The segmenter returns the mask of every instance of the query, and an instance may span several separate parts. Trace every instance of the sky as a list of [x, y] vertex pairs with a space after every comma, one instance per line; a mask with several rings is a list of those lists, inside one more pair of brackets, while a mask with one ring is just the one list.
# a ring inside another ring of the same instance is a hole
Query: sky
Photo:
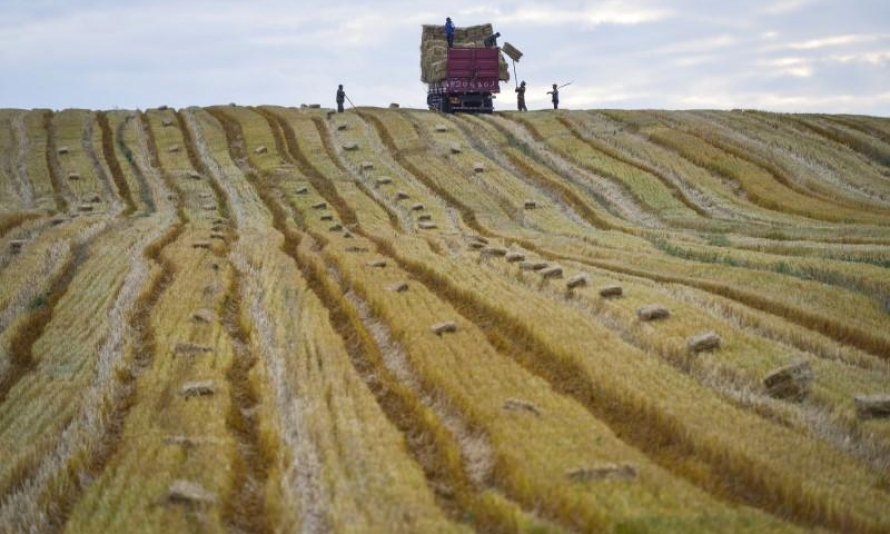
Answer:
[[[298, 106], [305, 103], [333, 107], [336, 88], [341, 82], [354, 105], [425, 107], [426, 89], [420, 80], [419, 44], [422, 24], [440, 24], [450, 15], [459, 27], [491, 22], [503, 38], [525, 53], [515, 67], [519, 80], [528, 81], [527, 102], [530, 109], [549, 107], [547, 91], [551, 83], [572, 83], [561, 91], [561, 107], [576, 109], [757, 109], [787, 112], [852, 113], [890, 117], [890, 0], [655, 0], [451, 1], [386, 0], [346, 2], [339, 0], [90, 0], [0, 0], [0, 108], [103, 109], [226, 104]], [[512, 79], [496, 102], [496, 109], [515, 109]]]

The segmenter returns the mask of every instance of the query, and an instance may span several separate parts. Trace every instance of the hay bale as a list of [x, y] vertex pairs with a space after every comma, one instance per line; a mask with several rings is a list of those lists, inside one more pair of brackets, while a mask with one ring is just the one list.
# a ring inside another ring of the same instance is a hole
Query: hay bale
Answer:
[[171, 145], [168, 149], [168, 152], [173, 153], [178, 153], [180, 150], [180, 146], [176, 144], [173, 144], [175, 145]]
[[169, 486], [167, 494], [167, 501], [171, 503], [189, 505], [207, 505], [217, 503], [217, 498], [215, 494], [206, 490], [199, 484], [194, 482], [183, 480], [176, 480]]
[[890, 417], [890, 395], [873, 395], [869, 396], [861, 395], [854, 396], [854, 402], [856, 407], [857, 417], [861, 419], [881, 419]]
[[431, 326], [431, 331], [437, 335], [441, 336], [445, 333], [453, 333], [457, 331], [457, 327], [456, 323], [452, 322], [443, 322]]
[[348, 151], [357, 151], [359, 148], [358, 144], [354, 142], [350, 143], [347, 143], [342, 145], [343, 150]]
[[509, 263], [514, 263], [524, 261], [526, 257], [523, 253], [515, 251], [509, 251], [505, 256], [505, 260]]
[[398, 200], [396, 201], [410, 198], [410, 197], [406, 192], [402, 191], [397, 191], [395, 199]]
[[448, 130], [447, 126], [443, 124], [437, 124], [435, 127], [435, 131], [438, 132], [447, 132]]
[[[213, 352], [211, 347], [190, 342], [178, 342], [174, 348], [174, 355], [184, 355], [191, 356]], [[215, 314], [209, 310], [200, 310], [191, 316], [197, 322], [209, 323], [215, 319]]]
[[458, 154], [462, 152], [462, 150], [461, 146], [457, 143], [453, 143], [450, 147], [450, 150], [452, 154]]
[[257, 154], [267, 154], [269, 149], [265, 146], [262, 145], [255, 148], [254, 151]]
[[157, 108], [160, 111], [165, 111], [169, 109], [170, 108], [166, 105], [162, 105]]
[[68, 175], [68, 179], [71, 181], [77, 181], [81, 179], [81, 175], [79, 173], [75, 172], [70, 172]]
[[581, 273], [572, 277], [567, 280], [566, 285], [568, 289], [574, 289], [587, 286], [589, 282], [588, 275], [585, 273]]
[[27, 241], [19, 239], [17, 240], [12, 240], [9, 245], [10, 252], [14, 254], [18, 254], [22, 249]]
[[206, 204], [201, 207], [206, 211], [217, 211], [218, 207], [214, 204]]
[[78, 211], [88, 213], [86, 212], [90, 212], [94, 211], [94, 206], [85, 204], [78, 207]]
[[345, 238], [349, 239], [353, 237], [351, 233], [349, 231], [345, 231], [343, 234], [343, 238]]
[[352, 245], [345, 248], [346, 252], [363, 253], [369, 252], [369, 249], [366, 247]]
[[384, 176], [382, 177], [378, 177], [376, 180], [377, 185], [387, 185], [392, 183], [392, 179], [389, 177]]
[[188, 170], [187, 176], [189, 179], [198, 180], [202, 179], [202, 175], [198, 172], [194, 170], [190, 170], [189, 172]]
[[431, 230], [436, 229], [438, 228], [436, 224], [432, 222], [424, 221], [426, 222], [420, 222], [418, 226], [419, 226], [420, 229], [427, 230]]
[[634, 480], [637, 476], [637, 472], [635, 467], [629, 464], [613, 464], [609, 463], [590, 468], [579, 468], [567, 471], [566, 476], [571, 480], [577, 482], [584, 482], [600, 480]]
[[61, 155], [68, 155], [69, 153], [69, 147], [65, 146], [63, 146], [58, 148], [58, 154]]
[[481, 249], [485, 247], [486, 247], [486, 243], [479, 241], [471, 241], [468, 245], [470, 248], [475, 249]]
[[328, 228], [328, 230], [334, 232], [338, 232], [343, 230], [343, 226], [342, 225], [338, 223], [333, 225]]
[[312, 209], [319, 210], [323, 210], [327, 208], [327, 206], [326, 202], [318, 202], [318, 203], [311, 205]]
[[385, 268], [387, 264], [386, 260], [382, 259], [377, 259], [375, 260], [370, 261], [366, 264], [368, 267], [377, 268]]
[[422, 214], [418, 216], [418, 221], [429, 221], [432, 219], [432, 215], [427, 213], [428, 214]]
[[785, 400], [799, 401], [804, 399], [809, 393], [810, 387], [813, 380], [813, 373], [809, 362], [805, 361], [800, 361], [771, 371], [763, 380], [768, 395], [774, 398]]
[[390, 109], [399, 109], [400, 107], [401, 106], [397, 103], [390, 103], [389, 106]]
[[210, 396], [214, 394], [216, 389], [213, 380], [200, 381], [185, 383], [181, 389], [181, 394], [186, 398], [206, 396]]
[[475, 174], [476, 173], [481, 173], [485, 171], [485, 167], [483, 163], [479, 162], [476, 162], [473, 169]]
[[346, 123], [339, 123], [336, 127], [337, 130], [340, 131], [344, 131], [348, 129], [348, 124]]
[[332, 221], [334, 218], [335, 217], [331, 214], [325, 214], [324, 216], [323, 214], [320, 218], [321, 221]]
[[51, 220], [50, 223], [53, 226], [57, 226], [62, 224], [70, 220], [64, 217], [56, 217]]
[[320, 109], [321, 107], [321, 105], [316, 103], [311, 103], [313, 104], [309, 104], [307, 107], [311, 109]]
[[226, 241], [226, 236], [222, 233], [218, 232], [214, 232], [210, 234], [210, 239], [214, 239], [219, 240]]
[[539, 273], [543, 279], [560, 278], [564, 277], [563, 276], [563, 268], [557, 265], [555, 266], [548, 267], [539, 271]]
[[524, 209], [529, 210], [536, 209], [537, 205], [535, 201], [531, 200], [526, 200], [524, 203]]
[[520, 270], [529, 271], [539, 271], [544, 269], [548, 267], [548, 263], [541, 261], [521, 261], [519, 265]]
[[329, 120], [336, 114], [336, 111], [332, 110], [330, 110], [326, 112], [326, 119]]
[[366, 171], [373, 170], [375, 166], [373, 162], [367, 161], [362, 161], [359, 165], [361, 171]]
[[482, 256], [501, 257], [505, 257], [507, 253], [506, 248], [494, 246], [486, 246], [481, 249], [480, 253]]
[[721, 343], [721, 339], [719, 335], [712, 331], [709, 331], [692, 336], [687, 339], [687, 346], [691, 352], [698, 352], [709, 351], [720, 347]]
[[208, 199], [213, 197], [213, 194], [209, 192], [202, 192], [198, 194], [198, 197], [202, 199]]
[[607, 298], [615, 298], [623, 296], [623, 288], [618, 285], [608, 285], [600, 287], [599, 291], [600, 296]]
[[502, 406], [503, 409], [509, 411], [527, 412], [541, 417], [541, 412], [539, 408], [530, 402], [517, 399], [507, 399]]
[[174, 122], [172, 119], [168, 118], [164, 118], [162, 121], [162, 126], [165, 127], [169, 127], [173, 126]]
[[[193, 313], [192, 320], [198, 323], [203, 323], [205, 324], [213, 322], [217, 319], [216, 314], [212, 310], [206, 309], [202, 309]], [[178, 349], [180, 344], [177, 344]]]
[[421, 211], [425, 209], [425, 207], [423, 203], [416, 203], [412, 205], [410, 209], [413, 211]]
[[308, 188], [304, 186], [305, 187], [300, 187], [295, 190], [295, 194], [298, 195], [306, 195], [308, 192]]
[[670, 316], [668, 309], [663, 306], [655, 304], [640, 307], [637, 311], [638, 318], [642, 321], [649, 321], [665, 319]]
[[407, 282], [400, 282], [389, 287], [388, 290], [392, 292], [396, 292], [398, 293], [407, 291], [409, 288], [409, 286]]
[[210, 249], [212, 244], [208, 241], [201, 241], [199, 242], [195, 242], [192, 244], [192, 248], [199, 249]]
[[517, 49], [511, 44], [509, 42], [505, 42], [501, 48], [502, 52], [514, 61], [519, 61], [523, 55], [523, 53]]
[[84, 195], [81, 199], [82, 202], [87, 203], [101, 203], [102, 199], [100, 195], [96, 194], [90, 194], [88, 195]]

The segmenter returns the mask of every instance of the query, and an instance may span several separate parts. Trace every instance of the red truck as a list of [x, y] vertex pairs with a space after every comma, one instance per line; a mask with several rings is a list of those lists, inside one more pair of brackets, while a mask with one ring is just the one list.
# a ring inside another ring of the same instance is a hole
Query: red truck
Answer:
[[500, 49], [496, 47], [480, 48], [460, 48], [456, 47], [447, 49], [447, 74], [444, 79], [428, 83], [428, 95], [427, 100], [429, 109], [448, 113], [456, 111], [489, 113], [493, 112], [493, 95], [500, 93]]

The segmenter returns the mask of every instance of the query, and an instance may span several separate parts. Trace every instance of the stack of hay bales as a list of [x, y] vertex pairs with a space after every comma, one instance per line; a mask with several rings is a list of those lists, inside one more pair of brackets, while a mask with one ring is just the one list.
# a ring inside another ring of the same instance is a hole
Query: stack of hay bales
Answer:
[[[447, 77], [447, 52], [448, 48], [443, 25], [422, 25], [421, 54], [421, 82], [430, 83], [442, 81]], [[488, 24], [455, 29], [454, 47], [459, 48], [485, 48], [483, 40], [494, 32], [493, 26]], [[503, 54], [499, 54], [499, 79], [506, 82], [510, 80], [509, 69]]]

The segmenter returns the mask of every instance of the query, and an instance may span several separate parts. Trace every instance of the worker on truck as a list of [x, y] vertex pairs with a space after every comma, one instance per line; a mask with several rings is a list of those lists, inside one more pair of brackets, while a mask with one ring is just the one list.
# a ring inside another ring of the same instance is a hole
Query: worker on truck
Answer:
[[552, 86], [553, 90], [546, 93], [552, 95], [551, 99], [554, 109], [558, 109], [559, 101], [559, 94], [558, 87], [555, 82]]
[[342, 84], [340, 84], [337, 91], [336, 96], [337, 109], [338, 113], [344, 113], [344, 104], [346, 96], [344, 89]]
[[448, 48], [453, 48], [454, 39], [455, 31], [455, 26], [452, 21], [450, 17], [446, 17], [445, 30], [446, 37], [448, 46]]
[[522, 81], [519, 87], [514, 90], [517, 94], [517, 105], [519, 111], [528, 111], [525, 102], [526, 82]]

